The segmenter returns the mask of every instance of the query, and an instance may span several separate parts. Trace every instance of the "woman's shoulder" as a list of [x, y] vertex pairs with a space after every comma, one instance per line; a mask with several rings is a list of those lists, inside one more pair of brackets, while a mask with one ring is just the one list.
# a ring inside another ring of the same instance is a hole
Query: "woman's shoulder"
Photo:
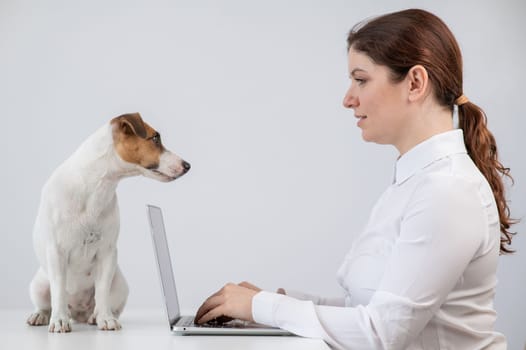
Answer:
[[468, 195], [473, 195], [480, 196], [481, 194], [491, 190], [485, 178], [475, 165], [469, 156], [465, 154], [452, 157], [444, 161], [435, 163], [424, 169], [418, 178], [417, 185], [418, 192], [425, 191], [435, 192], [437, 196], [445, 195], [454, 197]]
[[419, 178], [412, 196], [415, 199], [429, 199], [436, 203], [441, 203], [452, 207], [459, 202], [465, 205], [485, 205], [492, 196], [491, 190], [488, 185], [483, 176], [476, 171], [453, 171], [451, 169], [447, 171], [431, 171], [421, 175]]

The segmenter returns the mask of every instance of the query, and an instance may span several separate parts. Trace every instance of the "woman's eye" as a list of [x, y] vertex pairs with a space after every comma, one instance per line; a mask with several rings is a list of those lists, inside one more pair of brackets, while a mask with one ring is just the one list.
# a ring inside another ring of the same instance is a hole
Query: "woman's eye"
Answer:
[[359, 84], [357, 85], [362, 85], [367, 81], [364, 79], [355, 78], [355, 81]]

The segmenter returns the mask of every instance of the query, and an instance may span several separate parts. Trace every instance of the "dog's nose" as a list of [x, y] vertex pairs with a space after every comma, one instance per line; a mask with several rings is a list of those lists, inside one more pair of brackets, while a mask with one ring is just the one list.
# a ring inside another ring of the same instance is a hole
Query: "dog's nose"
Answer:
[[184, 170], [186, 173], [189, 169], [190, 171], [191, 166], [190, 163], [189, 163], [185, 161], [184, 160], [182, 164], [183, 166]]

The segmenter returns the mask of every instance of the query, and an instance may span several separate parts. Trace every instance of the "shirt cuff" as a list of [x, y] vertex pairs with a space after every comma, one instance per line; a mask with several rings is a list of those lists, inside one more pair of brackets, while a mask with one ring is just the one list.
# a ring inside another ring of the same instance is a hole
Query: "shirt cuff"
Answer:
[[281, 300], [287, 297], [280, 294], [263, 291], [261, 291], [254, 296], [252, 300], [252, 316], [255, 322], [266, 325], [274, 327], [279, 327], [275, 319], [275, 313], [278, 306]]

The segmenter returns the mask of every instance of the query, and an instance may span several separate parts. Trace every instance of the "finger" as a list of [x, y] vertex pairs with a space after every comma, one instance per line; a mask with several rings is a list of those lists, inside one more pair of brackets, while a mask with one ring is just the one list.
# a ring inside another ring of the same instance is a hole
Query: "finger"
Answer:
[[210, 299], [217, 297], [223, 294], [225, 289], [225, 288], [228, 284], [216, 292], [206, 299], [198, 310], [195, 317], [196, 321], [198, 319], [207, 312], [211, 308], [209, 304], [210, 303]]
[[223, 299], [225, 299], [220, 295], [214, 295], [210, 297], [209, 297], [201, 306], [198, 310], [195, 317], [196, 323], [203, 323], [207, 321], [201, 321], [201, 318], [206, 314], [210, 312], [211, 310], [216, 308], [223, 303]]
[[222, 311], [223, 307], [224, 306], [220, 305], [216, 307], [211, 309], [210, 309], [203, 315], [199, 318], [196, 317], [195, 322], [195, 323], [199, 324], [203, 324], [216, 319], [223, 317], [223, 313]]
[[254, 285], [246, 281], [244, 281], [238, 284], [238, 285], [243, 287], [257, 291], [261, 291], [261, 289]]

